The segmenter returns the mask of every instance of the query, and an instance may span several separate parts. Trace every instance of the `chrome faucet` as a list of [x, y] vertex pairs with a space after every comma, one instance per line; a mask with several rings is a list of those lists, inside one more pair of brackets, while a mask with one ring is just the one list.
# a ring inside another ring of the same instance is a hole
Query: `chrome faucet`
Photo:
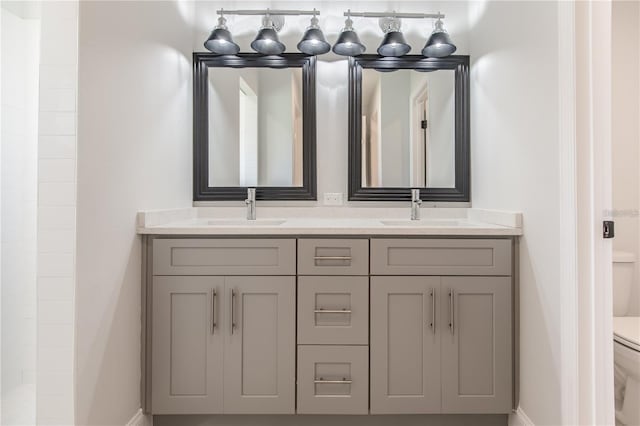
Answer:
[[411, 207], [411, 220], [420, 220], [420, 205], [422, 204], [422, 200], [420, 198], [420, 189], [412, 189], [411, 192], [412, 196]]
[[245, 202], [247, 206], [247, 220], [256, 220], [256, 188], [247, 188], [247, 198]]

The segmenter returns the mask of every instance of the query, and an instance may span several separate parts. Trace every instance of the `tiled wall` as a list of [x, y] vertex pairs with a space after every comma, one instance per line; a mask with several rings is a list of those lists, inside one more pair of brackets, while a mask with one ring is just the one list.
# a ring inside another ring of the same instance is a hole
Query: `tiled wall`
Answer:
[[74, 423], [74, 330], [76, 187], [76, 118], [78, 19], [78, 3], [74, 1], [55, 1], [42, 3], [42, 28], [40, 70], [38, 184], [38, 345], [37, 368], [37, 417], [39, 425], [70, 425]]

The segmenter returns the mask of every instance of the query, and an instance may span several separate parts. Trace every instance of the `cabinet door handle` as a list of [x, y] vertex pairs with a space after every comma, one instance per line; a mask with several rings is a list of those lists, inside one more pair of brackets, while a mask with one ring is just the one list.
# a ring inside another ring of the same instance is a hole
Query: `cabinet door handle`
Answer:
[[230, 310], [231, 316], [231, 325], [230, 330], [232, 335], [234, 333], [234, 329], [236, 325], [235, 322], [235, 290], [232, 289], [231, 292], [231, 312]]
[[212, 336], [215, 332], [215, 329], [217, 325], [216, 316], [216, 298], [217, 294], [216, 289], [212, 289], [211, 304], [211, 332]]
[[454, 327], [454, 316], [455, 318], [454, 308], [455, 304], [454, 299], [454, 291], [450, 289], [449, 294], [450, 314], [450, 321], [449, 325], [450, 329], [452, 335], [455, 334]]
[[432, 304], [431, 309], [431, 315], [432, 313], [430, 326], [434, 335], [436, 332], [436, 318], [435, 314], [436, 310], [436, 293], [435, 289], [431, 289], [431, 291], [430, 295]]
[[350, 314], [353, 312], [349, 309], [333, 310], [323, 309], [322, 308], [314, 310], [314, 313], [319, 314], [327, 313], [328, 314], [334, 314], [338, 313], [343, 314]]
[[352, 257], [350, 256], [314, 256], [314, 260], [352, 260]]
[[314, 384], [352, 384], [352, 380], [344, 378], [341, 380], [326, 380], [321, 377], [318, 379], [314, 379]]

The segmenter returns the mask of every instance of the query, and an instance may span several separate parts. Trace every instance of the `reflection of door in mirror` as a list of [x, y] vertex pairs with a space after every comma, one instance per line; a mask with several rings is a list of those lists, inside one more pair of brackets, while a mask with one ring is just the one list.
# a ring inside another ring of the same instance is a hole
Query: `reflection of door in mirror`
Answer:
[[237, 68], [213, 67], [208, 71], [209, 147], [209, 187], [262, 186], [278, 186], [283, 187], [302, 186], [303, 133], [302, 94], [302, 70], [298, 68], [277, 69], [267, 68]]
[[455, 136], [454, 127], [455, 111], [454, 70], [440, 70], [426, 73], [408, 69], [383, 72], [367, 68], [362, 72], [362, 143], [367, 152], [363, 157], [363, 187], [429, 187], [450, 188], [455, 186]]

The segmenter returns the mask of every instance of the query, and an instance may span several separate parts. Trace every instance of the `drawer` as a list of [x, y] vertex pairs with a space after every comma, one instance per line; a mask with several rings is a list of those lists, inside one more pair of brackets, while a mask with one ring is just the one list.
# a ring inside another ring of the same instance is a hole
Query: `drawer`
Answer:
[[368, 344], [369, 291], [369, 277], [329, 276], [325, 277], [315, 276], [304, 276], [298, 278], [298, 344]]
[[295, 239], [156, 239], [153, 243], [153, 275], [295, 275]]
[[369, 269], [369, 241], [366, 239], [300, 239], [298, 242], [298, 275], [368, 275]]
[[298, 350], [298, 367], [297, 410], [298, 414], [368, 414], [368, 346], [315, 346], [299, 345]]
[[512, 262], [511, 257], [511, 241], [507, 239], [371, 239], [371, 275], [472, 275], [505, 276], [511, 275]]

